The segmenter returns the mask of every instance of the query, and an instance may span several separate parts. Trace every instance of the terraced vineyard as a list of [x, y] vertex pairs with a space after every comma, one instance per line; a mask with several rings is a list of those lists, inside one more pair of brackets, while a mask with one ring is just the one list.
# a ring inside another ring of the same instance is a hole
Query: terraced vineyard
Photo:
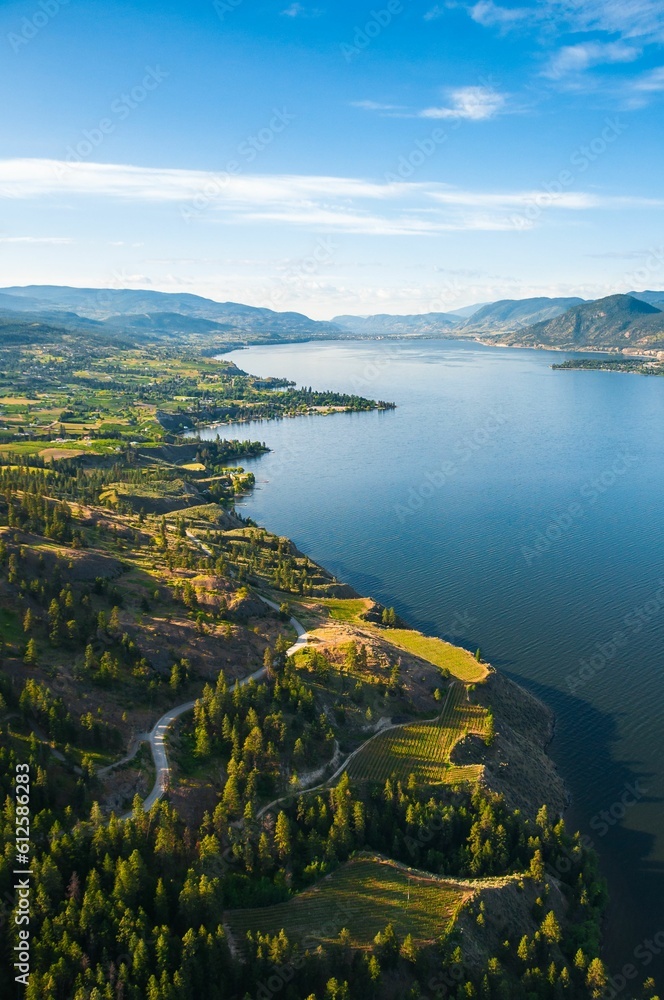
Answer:
[[462, 905], [473, 893], [468, 887], [423, 874], [407, 871], [393, 862], [359, 856], [286, 903], [264, 908], [228, 911], [223, 918], [239, 948], [249, 931], [276, 934], [283, 928], [290, 940], [303, 942], [305, 946], [315, 948], [318, 944], [333, 941], [344, 927], [349, 929], [353, 947], [369, 947], [377, 933], [391, 921], [400, 938], [410, 933], [418, 944], [434, 941], [444, 933]]
[[384, 732], [368, 743], [350, 762], [348, 770], [350, 779], [383, 782], [393, 774], [405, 781], [412, 772], [419, 783], [436, 784], [479, 780], [481, 765], [456, 766], [450, 763], [450, 755], [455, 745], [466, 735], [472, 733], [482, 737], [486, 734], [487, 714], [484, 707], [466, 701], [466, 690], [461, 684], [453, 684], [442, 712], [437, 720], [407, 725]]

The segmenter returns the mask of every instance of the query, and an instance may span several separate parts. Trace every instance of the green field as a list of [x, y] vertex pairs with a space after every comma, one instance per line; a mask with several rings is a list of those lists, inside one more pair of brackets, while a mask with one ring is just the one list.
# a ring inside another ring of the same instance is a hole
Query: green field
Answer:
[[488, 674], [486, 665], [479, 663], [471, 653], [464, 649], [450, 644], [439, 638], [425, 636], [418, 632], [404, 629], [391, 629], [385, 633], [385, 637], [389, 642], [442, 668], [449, 670], [450, 674], [465, 683], [478, 683], [484, 681]]
[[468, 888], [421, 873], [405, 871], [393, 862], [359, 856], [286, 903], [264, 908], [229, 911], [225, 914], [225, 922], [239, 946], [249, 931], [276, 934], [283, 928], [289, 938], [311, 948], [336, 939], [343, 927], [349, 930], [353, 947], [363, 948], [370, 946], [375, 936], [391, 921], [400, 939], [411, 933], [416, 943], [422, 944], [436, 940], [446, 931], [463, 903], [472, 893]]
[[430, 722], [414, 723], [384, 732], [372, 740], [353, 758], [348, 768], [350, 779], [383, 782], [393, 774], [405, 781], [412, 772], [419, 783], [436, 784], [479, 780], [481, 765], [456, 766], [450, 763], [450, 755], [455, 745], [467, 734], [486, 735], [487, 713], [483, 707], [467, 702], [465, 687], [456, 683], [451, 689], [443, 710], [438, 719]]
[[330, 617], [334, 620], [348, 622], [354, 622], [360, 620], [360, 616], [365, 612], [370, 602], [365, 599], [328, 599], [322, 602], [329, 612]]

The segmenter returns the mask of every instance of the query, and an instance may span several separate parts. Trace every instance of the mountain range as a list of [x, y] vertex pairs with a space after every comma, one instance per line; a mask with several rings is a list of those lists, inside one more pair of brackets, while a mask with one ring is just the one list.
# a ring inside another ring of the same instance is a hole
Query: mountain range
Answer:
[[53, 336], [52, 331], [73, 332], [136, 343], [152, 339], [194, 338], [220, 350], [229, 345], [363, 337], [462, 338], [539, 347], [650, 350], [664, 348], [664, 291], [650, 290], [613, 295], [590, 302], [578, 297], [508, 299], [472, 305], [453, 311], [403, 315], [381, 314], [367, 316], [341, 315], [328, 322], [314, 320], [301, 313], [277, 311], [230, 302], [223, 303], [192, 294], [129, 289], [103, 289], [34, 285], [0, 288], [0, 343], [15, 342], [22, 334], [33, 340]]

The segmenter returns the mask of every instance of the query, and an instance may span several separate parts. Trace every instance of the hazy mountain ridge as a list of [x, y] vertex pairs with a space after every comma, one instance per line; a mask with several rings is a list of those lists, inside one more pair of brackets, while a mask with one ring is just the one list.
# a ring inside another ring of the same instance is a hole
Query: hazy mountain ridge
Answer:
[[[77, 288], [62, 286], [35, 286], [0, 288], [0, 306], [18, 311], [46, 311], [55, 317], [61, 312], [78, 315], [84, 321], [92, 320], [115, 329], [129, 330], [144, 335], [221, 334], [227, 339], [242, 340], [249, 334], [263, 338], [280, 340], [343, 336], [346, 331], [332, 323], [314, 320], [298, 312], [282, 312], [231, 302], [222, 303], [189, 293], [170, 293], [148, 290]], [[214, 324], [218, 328], [207, 326], [203, 321]]]
[[439, 334], [445, 336], [462, 325], [462, 321], [460, 317], [445, 313], [427, 313], [408, 315], [377, 314], [368, 316], [346, 315], [335, 316], [332, 322], [346, 330], [361, 336], [419, 336], [432, 337]]
[[577, 297], [507, 299], [446, 313], [435, 312], [411, 315], [378, 314], [369, 316], [339, 315], [329, 322], [314, 320], [297, 312], [283, 312], [231, 302], [222, 303], [187, 293], [167, 293], [149, 290], [76, 288], [38, 285], [0, 289], [0, 337], [15, 340], [23, 329], [27, 338], [38, 336], [46, 327], [59, 330], [62, 335], [83, 334], [139, 344], [151, 339], [173, 340], [184, 337], [196, 337], [221, 350], [227, 344], [235, 344], [361, 337], [475, 338], [515, 345], [568, 348], [645, 349], [664, 347], [664, 291], [648, 290], [587, 301]]
[[664, 346], [664, 312], [647, 302], [629, 295], [614, 295], [573, 307], [558, 317], [532, 325], [505, 338], [508, 343], [517, 343], [535, 346], [573, 347], [616, 347], [620, 348]]
[[489, 334], [522, 329], [536, 323], [552, 319], [565, 313], [569, 308], [582, 304], [585, 300], [578, 297], [554, 298], [542, 297], [523, 299], [507, 299], [487, 304], [472, 315], [463, 324], [462, 331], [480, 334]]

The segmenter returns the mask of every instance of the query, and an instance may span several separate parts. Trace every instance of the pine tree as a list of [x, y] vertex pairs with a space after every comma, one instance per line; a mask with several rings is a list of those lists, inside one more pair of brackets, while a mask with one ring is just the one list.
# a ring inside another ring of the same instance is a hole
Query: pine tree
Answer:
[[608, 983], [608, 979], [605, 967], [602, 961], [598, 958], [593, 958], [589, 964], [586, 975], [586, 985], [593, 1000], [599, 1000], [605, 993]]
[[290, 854], [291, 848], [291, 841], [290, 826], [288, 818], [284, 812], [280, 811], [276, 821], [274, 838], [279, 857], [282, 861]]
[[560, 925], [552, 909], [546, 915], [541, 925], [541, 930], [544, 937], [550, 944], [558, 944], [562, 939], [562, 933]]
[[56, 599], [54, 598], [51, 602], [48, 609], [49, 629], [49, 639], [53, 644], [57, 644], [59, 640], [61, 623], [60, 608]]
[[537, 848], [530, 863], [530, 876], [535, 880], [539, 882], [544, 881], [545, 875], [545, 867], [541, 850]]
[[204, 717], [196, 727], [195, 734], [195, 748], [194, 752], [197, 757], [201, 759], [207, 759], [211, 753], [211, 744], [206, 722]]

